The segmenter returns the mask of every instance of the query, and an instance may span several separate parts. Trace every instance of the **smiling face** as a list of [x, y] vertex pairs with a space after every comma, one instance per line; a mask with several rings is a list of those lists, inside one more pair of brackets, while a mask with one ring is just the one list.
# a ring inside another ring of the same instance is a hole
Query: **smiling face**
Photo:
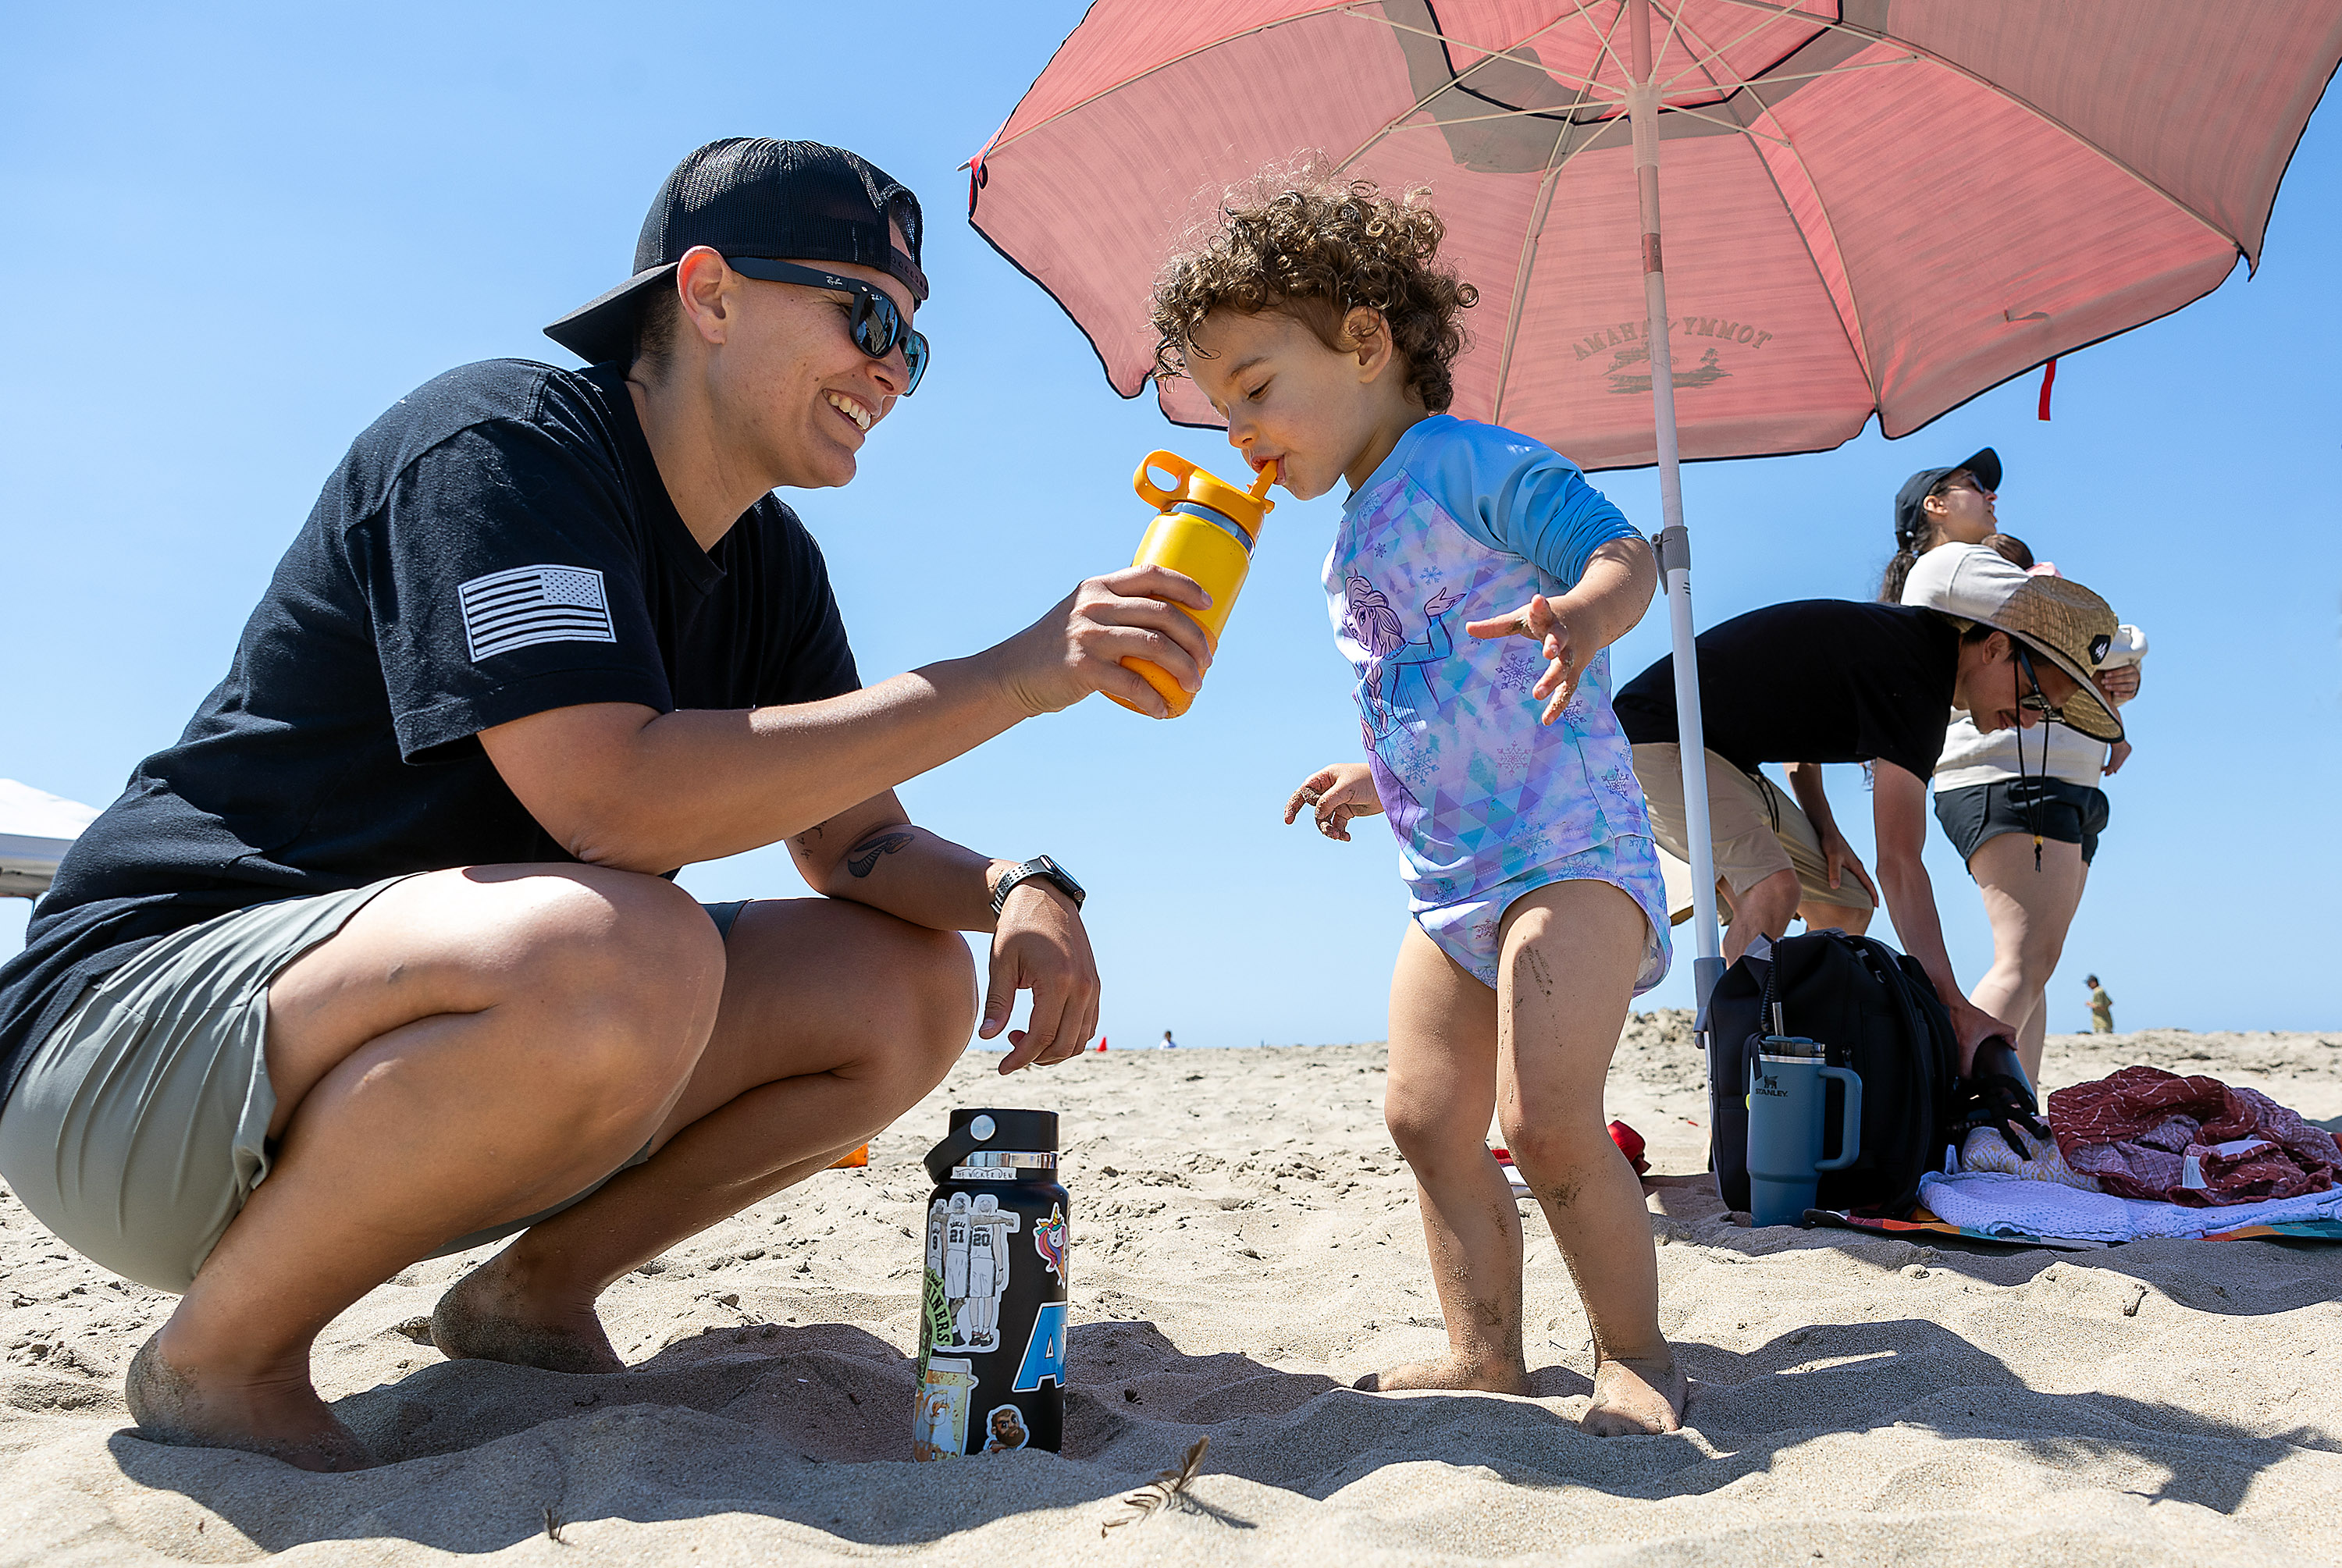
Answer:
[[[1228, 437], [1255, 472], [1275, 459], [1278, 484], [1300, 500], [1322, 495], [1346, 476], [1354, 485], [1367, 477], [1406, 427], [1426, 412], [1406, 387], [1404, 368], [1371, 311], [1349, 313], [1356, 348], [1331, 349], [1309, 325], [1279, 310], [1247, 315], [1223, 308], [1212, 312], [1194, 333], [1186, 365], [1190, 377], [1228, 422]], [[1365, 328], [1363, 343], [1354, 330]]]
[[[2034, 685], [2015, 656], [2015, 643], [2007, 634], [1995, 631], [1982, 641], [1960, 643], [1953, 704], [1967, 711], [1979, 732], [1989, 734], [2002, 730], [2032, 727], [2042, 722], [2042, 716], [2023, 705], [2023, 699], [2033, 694]], [[2031, 668], [2041, 695], [2053, 706], [2060, 706], [2078, 690], [2078, 684], [2044, 655], [2029, 654]]]
[[[703, 248], [688, 253], [677, 273], [686, 314], [677, 336], [686, 340], [672, 372], [702, 379], [713, 420], [716, 444], [727, 462], [756, 476], [761, 489], [777, 485], [807, 488], [844, 485], [855, 476], [860, 447], [909, 385], [905, 350], [899, 343], [883, 361], [867, 356], [849, 331], [857, 299], [852, 294], [808, 285], [753, 279], [730, 269], [716, 252]], [[887, 295], [908, 325], [916, 304], [905, 284], [881, 269], [847, 263], [815, 260], [797, 264], [872, 285]], [[898, 227], [891, 234], [896, 247], [908, 249]]]
[[1928, 547], [1948, 543], [1979, 544], [1997, 531], [1996, 492], [1985, 489], [1971, 471], [1962, 469], [1946, 476], [1939, 493], [1930, 495], [1921, 504], [1933, 529]]

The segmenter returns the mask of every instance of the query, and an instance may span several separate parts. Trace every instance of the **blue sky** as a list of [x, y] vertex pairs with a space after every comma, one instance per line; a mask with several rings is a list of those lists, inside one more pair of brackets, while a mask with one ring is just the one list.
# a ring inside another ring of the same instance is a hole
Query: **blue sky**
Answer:
[[[10, 92], [0, 99], [0, 205], [15, 215], [0, 282], [15, 304], [0, 397], [0, 774], [103, 805], [144, 754], [167, 744], [222, 672], [250, 604], [349, 440], [398, 395], [449, 365], [504, 355], [570, 362], [538, 329], [624, 275], [647, 199], [683, 152], [722, 134], [796, 135], [852, 145], [921, 192], [929, 215], [931, 375], [875, 438], [851, 488], [790, 496], [825, 546], [866, 678], [977, 649], [1026, 624], [1082, 576], [1124, 564], [1146, 518], [1126, 476], [1158, 444], [1232, 469], [1217, 434], [1168, 428], [1149, 400], [1116, 400], [1073, 325], [966, 226], [964, 159], [997, 125], [1083, 7], [1030, 0], [1016, 6], [753, 7], [555, 5], [26, 8], [10, 18]], [[2053, 998], [2052, 1027], [2087, 1027], [2080, 974], [2102, 974], [2126, 1026], [2314, 1028], [2334, 1024], [2337, 675], [2336, 256], [2342, 252], [2342, 111], [2316, 115], [2278, 199], [2262, 267], [2181, 314], [2062, 362], [2053, 424], [2035, 422], [2033, 378], [1988, 394], [1898, 444], [1870, 434], [1828, 454], [1695, 466], [1685, 476], [1701, 624], [1783, 598], [1873, 592], [1901, 478], [1992, 443], [2007, 462], [2001, 519], [2151, 633], [2146, 693], [2128, 713], [2137, 744]], [[1188, 718], [1156, 724], [1099, 701], [1038, 721], [902, 790], [917, 820], [993, 854], [1055, 854], [1087, 882], [1112, 1039], [1212, 1044], [1377, 1039], [1405, 903], [1379, 827], [1342, 846], [1276, 820], [1286, 793], [1315, 766], [1355, 754], [1356, 726], [1316, 579], [1337, 503], [1278, 507], [1209, 686]], [[1928, 852], [1956, 964], [1971, 983], [1989, 958], [1989, 935], [1972, 885], [1938, 833]], [[781, 850], [689, 869], [685, 884], [710, 899], [801, 892]], [[1596, 478], [1634, 520], [1656, 526], [1656, 479], [1646, 471]], [[1666, 650], [1658, 609], [1613, 653], [1621, 679]], [[1858, 771], [1837, 769], [1832, 786], [1857, 847], [1869, 850]], [[0, 899], [0, 952], [15, 946], [27, 905]], [[1644, 1004], [1686, 1002], [1688, 964]]]

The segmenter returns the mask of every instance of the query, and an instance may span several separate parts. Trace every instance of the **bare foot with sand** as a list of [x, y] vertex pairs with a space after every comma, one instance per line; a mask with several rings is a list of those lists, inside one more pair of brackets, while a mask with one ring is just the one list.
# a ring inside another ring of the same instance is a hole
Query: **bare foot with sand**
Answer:
[[1597, 1436], [1656, 1434], [1678, 1431], [1687, 1393], [1687, 1380], [1672, 1354], [1661, 1357], [1605, 1359], [1598, 1363], [1595, 1376], [1593, 1399], [1579, 1423], [1586, 1432]]
[[261, 1454], [311, 1472], [336, 1472], [371, 1468], [378, 1462], [324, 1403], [302, 1370], [282, 1374], [255, 1376], [210, 1373], [168, 1361], [158, 1346], [167, 1328], [148, 1339], [134, 1358], [125, 1381], [125, 1398], [141, 1440], [167, 1445], [232, 1449]]
[[625, 1371], [590, 1302], [550, 1303], [525, 1290], [503, 1254], [464, 1276], [441, 1297], [430, 1319], [432, 1341], [450, 1359], [482, 1359], [568, 1373], [595, 1374]]
[[1526, 1365], [1516, 1361], [1508, 1367], [1486, 1365], [1463, 1357], [1451, 1355], [1366, 1374], [1352, 1384], [1356, 1390], [1372, 1393], [1390, 1393], [1418, 1389], [1482, 1392], [1525, 1395], [1530, 1391]]

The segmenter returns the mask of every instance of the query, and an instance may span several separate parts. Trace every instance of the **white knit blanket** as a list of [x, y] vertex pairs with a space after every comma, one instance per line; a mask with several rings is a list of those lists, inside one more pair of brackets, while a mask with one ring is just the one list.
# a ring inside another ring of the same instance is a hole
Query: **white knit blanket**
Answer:
[[2282, 1200], [2205, 1208], [2130, 1199], [1996, 1173], [1967, 1173], [1948, 1176], [1929, 1174], [1921, 1180], [1920, 1202], [1947, 1223], [1991, 1234], [2025, 1234], [2119, 1243], [2153, 1237], [2191, 1237], [2226, 1232], [2251, 1225], [2317, 1220], [2342, 1220], [2342, 1188]]

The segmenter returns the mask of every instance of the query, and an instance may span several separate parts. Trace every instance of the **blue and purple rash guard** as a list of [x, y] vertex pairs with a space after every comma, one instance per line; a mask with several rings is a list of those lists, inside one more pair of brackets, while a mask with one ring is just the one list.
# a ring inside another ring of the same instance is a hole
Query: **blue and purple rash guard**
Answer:
[[[1493, 940], [1451, 945], [1442, 930], [1486, 924], [1491, 940], [1505, 903], [1549, 882], [1585, 875], [1614, 884], [1636, 900], [1652, 924], [1652, 939], [1637, 990], [1656, 984], [1668, 964], [1666, 897], [1627, 743], [1611, 709], [1607, 650], [1592, 657], [1560, 718], [1544, 726], [1531, 689], [1546, 667], [1540, 649], [1526, 638], [1471, 639], [1465, 623], [1514, 612], [1537, 593], [1557, 596], [1575, 585], [1597, 548], [1638, 533], [1569, 461], [1538, 441], [1499, 427], [1436, 414], [1412, 426], [1374, 474], [1350, 495], [1323, 575], [1338, 647], [1354, 667], [1363, 743], [1401, 854], [1401, 874], [1425, 930], [1493, 984]], [[1493, 905], [1458, 922], [1466, 904]]]

